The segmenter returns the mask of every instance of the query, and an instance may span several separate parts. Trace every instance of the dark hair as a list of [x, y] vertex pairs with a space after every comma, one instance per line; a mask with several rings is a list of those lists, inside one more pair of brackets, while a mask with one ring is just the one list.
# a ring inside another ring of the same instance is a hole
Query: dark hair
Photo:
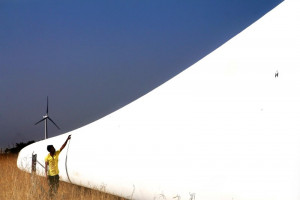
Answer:
[[52, 147], [54, 148], [54, 146], [52, 145], [48, 145], [47, 148], [47, 149], [49, 153]]

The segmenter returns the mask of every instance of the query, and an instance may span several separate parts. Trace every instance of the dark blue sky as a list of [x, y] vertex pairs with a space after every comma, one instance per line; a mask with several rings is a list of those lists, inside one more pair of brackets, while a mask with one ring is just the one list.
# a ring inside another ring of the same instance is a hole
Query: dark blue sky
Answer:
[[88, 0], [57, 1], [53, 0], [0, 0], [0, 147], [11, 146], [18, 142], [44, 139], [44, 124], [33, 125], [46, 113], [46, 99], [49, 95], [49, 115], [62, 128], [58, 131], [51, 123], [49, 127], [49, 137], [55, 136], [80, 127], [106, 115], [148, 92], [196, 62], [231, 38], [279, 4], [282, 0], [192, 0], [188, 1], [178, 0], [106, 0], [102, 1]]

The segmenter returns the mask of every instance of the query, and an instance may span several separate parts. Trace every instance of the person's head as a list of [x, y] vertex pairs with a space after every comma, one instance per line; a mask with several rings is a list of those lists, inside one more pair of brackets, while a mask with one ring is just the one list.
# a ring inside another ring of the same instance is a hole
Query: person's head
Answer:
[[48, 145], [47, 148], [48, 152], [53, 153], [55, 153], [55, 149], [53, 145]]

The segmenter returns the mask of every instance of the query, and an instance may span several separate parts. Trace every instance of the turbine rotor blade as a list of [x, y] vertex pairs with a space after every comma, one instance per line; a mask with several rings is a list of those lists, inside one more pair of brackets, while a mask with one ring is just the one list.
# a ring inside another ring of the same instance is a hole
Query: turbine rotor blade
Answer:
[[47, 117], [59, 130], [61, 129], [57, 126], [59, 125], [56, 125], [54, 121], [49, 117]]
[[46, 113], [48, 116], [48, 95], [47, 98], [47, 108]]
[[39, 121], [34, 124], [36, 125], [41, 122], [45, 120], [47, 118], [44, 118]]

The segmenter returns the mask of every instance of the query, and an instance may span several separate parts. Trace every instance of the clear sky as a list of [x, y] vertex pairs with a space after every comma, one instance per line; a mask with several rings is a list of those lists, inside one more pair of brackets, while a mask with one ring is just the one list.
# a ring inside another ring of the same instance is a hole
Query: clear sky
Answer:
[[31, 140], [41, 140], [44, 136], [44, 123], [34, 125], [46, 112], [46, 100], [49, 95], [49, 115], [62, 130], [57, 130], [54, 125], [49, 124], [48, 135], [52, 137], [80, 127], [96, 120], [114, 111], [155, 88], [199, 60], [234, 36], [261, 17], [281, 2], [281, 0], [191, 0], [187, 1], [179, 0], [71, 0], [0, 0], [0, 147], [12, 146], [17, 142], [25, 142]]

